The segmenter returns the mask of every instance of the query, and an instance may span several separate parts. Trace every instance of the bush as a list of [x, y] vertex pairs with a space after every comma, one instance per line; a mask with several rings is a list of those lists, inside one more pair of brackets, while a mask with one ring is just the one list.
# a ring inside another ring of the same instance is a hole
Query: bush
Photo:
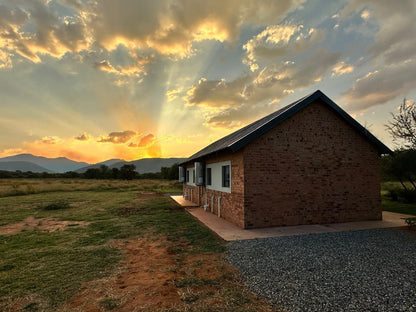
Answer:
[[50, 203], [46, 205], [41, 205], [37, 208], [44, 210], [55, 210], [66, 209], [70, 207], [69, 203], [65, 201], [61, 200], [62, 201], [58, 201]]
[[402, 189], [404, 190], [400, 190], [399, 197], [401, 197], [403, 201], [403, 202], [408, 203], [415, 203], [416, 201], [416, 190], [414, 189]]
[[399, 193], [400, 192], [396, 189], [390, 189], [389, 191], [388, 189], [388, 193], [387, 196], [393, 201], [398, 201]]

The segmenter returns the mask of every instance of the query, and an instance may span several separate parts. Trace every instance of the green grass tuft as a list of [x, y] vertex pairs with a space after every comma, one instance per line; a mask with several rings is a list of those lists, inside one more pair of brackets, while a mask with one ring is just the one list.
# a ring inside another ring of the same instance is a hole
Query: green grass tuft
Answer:
[[100, 308], [101, 306], [104, 310], [109, 311], [113, 310], [119, 307], [120, 303], [120, 299], [116, 298], [106, 298], [99, 301]]

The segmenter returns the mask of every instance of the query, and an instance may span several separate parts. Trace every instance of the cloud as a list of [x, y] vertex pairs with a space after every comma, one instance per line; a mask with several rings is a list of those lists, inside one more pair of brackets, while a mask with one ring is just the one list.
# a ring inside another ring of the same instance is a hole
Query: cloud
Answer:
[[87, 133], [84, 132], [84, 133], [74, 138], [77, 140], [82, 141], [87, 141], [91, 138], [90, 137]]
[[349, 73], [353, 72], [355, 66], [347, 64], [344, 63], [346, 62], [342, 61], [338, 63], [333, 67], [331, 76], [338, 76]]
[[[278, 20], [305, 0], [283, 0], [273, 1], [235, 0], [225, 1], [217, 0], [207, 1], [197, 0], [193, 1], [185, 0], [171, 1], [167, 0], [149, 1], [123, 0], [114, 5], [113, 0], [91, 1], [69, 0], [59, 0], [60, 5], [67, 9], [57, 10], [55, 2], [40, 0], [30, 1], [8, 1], [4, 4], [0, 4], [0, 49], [9, 50], [34, 62], [42, 62], [41, 55], [49, 55], [60, 59], [67, 53], [78, 53], [82, 51], [101, 50], [114, 51], [120, 45], [127, 47], [130, 52], [150, 49], [160, 54], [182, 58], [193, 55], [192, 43], [209, 40], [237, 42], [242, 23], [249, 23], [259, 26]], [[138, 63], [119, 69], [120, 73], [134, 75], [143, 74], [142, 64], [137, 57]]]
[[[387, 63], [405, 61], [409, 59], [414, 59], [416, 46], [416, 38], [414, 35], [416, 31], [416, 24], [414, 21], [416, 14], [416, 2], [413, 0], [402, 0], [399, 5], [393, 1], [383, 1], [373, 0], [364, 2], [359, 0], [352, 0], [341, 12], [341, 17], [346, 18], [353, 13], [359, 12], [365, 7], [371, 8], [374, 13], [374, 17], [377, 21], [379, 30], [375, 37], [374, 42], [368, 50], [373, 56], [382, 58]], [[361, 17], [367, 19], [373, 16], [368, 9], [361, 11]]]
[[198, 83], [193, 85], [188, 91], [186, 97], [187, 105], [194, 105], [220, 109], [238, 105], [239, 105], [246, 100], [245, 96], [246, 84], [250, 81], [250, 76], [244, 76], [229, 82], [222, 80], [206, 80], [205, 78], [201, 78]]
[[274, 106], [265, 104], [263, 105], [258, 105], [246, 104], [241, 107], [237, 108], [231, 108], [221, 111], [217, 114], [213, 114], [206, 119], [205, 124], [211, 128], [228, 129], [232, 129], [240, 127], [260, 117], [262, 117], [275, 110]]
[[170, 102], [174, 100], [183, 93], [183, 88], [179, 88], [177, 89], [172, 89], [167, 91], [166, 93], [167, 99], [168, 97], [168, 102]]
[[12, 66], [12, 62], [11, 58], [12, 54], [4, 50], [0, 50], [0, 69], [5, 68], [11, 68]]
[[[78, 52], [87, 47], [90, 43], [86, 26], [81, 17], [76, 15], [69, 17], [59, 18], [52, 9], [48, 6], [48, 2], [37, 0], [33, 0], [28, 2], [10, 2], [8, 6], [4, 5], [1, 8], [3, 13], [0, 16], [0, 48], [7, 43], [7, 49], [14, 51], [18, 54], [34, 62], [41, 62], [40, 55], [45, 54], [60, 58], [67, 52]], [[31, 27], [25, 29], [25, 26], [30, 24]], [[33, 27], [33, 32], [27, 31]]]
[[210, 127], [232, 129], [252, 120], [276, 109], [274, 105], [297, 89], [306, 88], [323, 79], [338, 62], [342, 53], [329, 51], [321, 48], [316, 48], [306, 57], [298, 63], [291, 61], [283, 61], [272, 63], [249, 75], [245, 75], [229, 82], [222, 80], [208, 80], [204, 79], [189, 89], [186, 99], [188, 105], [194, 105], [201, 106], [205, 111], [205, 125]]
[[145, 67], [148, 64], [152, 63], [154, 56], [150, 55], [142, 56], [144, 55], [135, 55], [131, 63], [125, 66], [121, 65], [114, 66], [107, 60], [103, 60], [98, 62], [94, 62], [93, 66], [94, 68], [105, 72], [114, 74], [120, 77], [140, 77], [147, 74]]
[[363, 110], [375, 106], [383, 104], [391, 100], [401, 97], [405, 97], [406, 94], [413, 90], [416, 84], [416, 60], [414, 61], [384, 66], [377, 70], [357, 79], [351, 88], [342, 93], [351, 110]]
[[254, 86], [250, 95], [250, 101], [254, 103], [264, 100], [277, 98], [278, 99], [284, 98], [294, 90], [308, 87], [323, 79], [328, 72], [340, 59], [342, 53], [329, 51], [322, 48], [316, 48], [304, 59], [298, 63], [291, 61], [286, 61], [272, 64], [267, 66], [260, 70], [254, 80]]
[[107, 136], [101, 136], [97, 142], [102, 143], [112, 143], [116, 144], [125, 143], [131, 139], [132, 137], [136, 135], [136, 132], [128, 130], [127, 131], [117, 132], [112, 132]]
[[238, 38], [240, 25], [244, 22], [264, 25], [282, 16], [303, 1], [282, 0], [276, 1], [231, 0], [226, 2], [218, 0], [206, 1], [199, 1], [179, 0], [174, 2], [166, 1], [141, 2], [133, 0], [125, 0], [114, 6], [112, 0], [102, 0], [89, 7], [87, 14], [88, 24], [93, 30], [97, 43], [106, 48], [111, 50], [121, 43], [127, 46], [138, 48], [151, 48], [164, 55], [176, 55], [180, 57], [185, 57], [191, 54], [192, 43], [201, 40], [234, 41]]
[[362, 10], [361, 16], [360, 14], [361, 18], [363, 18], [365, 20], [369, 18], [370, 16], [370, 12], [368, 10], [364, 10], [363, 12]]
[[118, 72], [108, 61], [104, 60], [100, 62], [96, 62], [94, 65], [94, 68], [107, 72], [112, 73], [118, 73]]
[[55, 136], [45, 136], [41, 138], [42, 139], [38, 141], [39, 143], [48, 144], [55, 144], [59, 142], [60, 141], [59, 137]]
[[345, 19], [354, 14], [360, 14], [361, 17], [366, 20], [374, 18], [378, 25], [378, 30], [372, 44], [368, 47], [367, 51], [371, 58], [371, 64], [374, 68], [363, 76], [356, 79], [356, 80], [350, 88], [343, 92], [344, 97], [351, 109], [358, 111], [367, 109], [374, 106], [381, 105], [389, 101], [403, 97], [412, 90], [416, 84], [416, 38], [414, 35], [416, 32], [416, 23], [413, 22], [416, 15], [416, 2], [412, 0], [402, 0], [399, 5], [390, 1], [379, 1], [373, 0], [365, 2], [353, 0], [340, 12], [341, 18]]
[[153, 134], [148, 134], [140, 139], [139, 143], [131, 143], [130, 142], [129, 147], [149, 147], [155, 143], [156, 139]]
[[250, 66], [251, 71], [256, 71], [259, 67], [258, 62], [262, 60], [269, 60], [275, 58], [281, 58], [288, 55], [292, 55], [304, 52], [325, 39], [325, 31], [313, 28], [305, 30], [302, 24], [298, 26], [287, 24], [285, 25], [277, 25], [267, 26], [267, 28], [256, 36], [248, 41], [243, 47], [246, 52], [243, 62]]

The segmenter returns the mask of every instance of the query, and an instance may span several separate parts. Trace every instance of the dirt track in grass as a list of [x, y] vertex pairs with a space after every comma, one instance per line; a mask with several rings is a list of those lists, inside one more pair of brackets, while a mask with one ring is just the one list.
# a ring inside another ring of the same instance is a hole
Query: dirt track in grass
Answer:
[[[180, 256], [171, 251], [171, 244], [165, 239], [160, 237], [153, 239], [123, 240], [115, 241], [112, 245], [121, 249], [125, 254], [125, 259], [113, 275], [107, 278], [93, 280], [83, 284], [82, 290], [66, 304], [61, 311], [105, 311], [110, 310], [131, 312], [136, 311], [203, 311], [218, 306], [220, 311], [229, 311], [222, 309], [228, 305], [231, 311], [237, 303], [223, 294], [222, 284], [234, 282], [233, 275], [237, 276], [235, 270], [223, 263], [221, 255], [215, 254], [203, 254]], [[254, 305], [261, 302], [259, 311], [271, 311], [264, 302], [251, 294], [247, 294], [247, 306]]]
[[29, 230], [38, 229], [42, 231], [52, 232], [60, 230], [65, 230], [68, 226], [75, 227], [87, 227], [91, 222], [79, 221], [63, 221], [57, 220], [53, 218], [43, 218], [37, 219], [31, 216], [22, 221], [2, 226], [0, 226], [0, 235], [6, 235], [15, 234], [25, 230]]
[[[263, 300], [244, 290], [236, 270], [224, 263], [221, 254], [194, 254], [179, 255], [171, 251], [172, 245], [164, 238], [159, 237], [155, 238], [145, 238], [134, 240], [117, 240], [112, 245], [121, 249], [125, 255], [125, 259], [112, 276], [106, 278], [93, 280], [83, 284], [78, 294], [65, 304], [61, 311], [85, 311], [90, 312], [111, 310], [124, 312], [147, 311], [238, 311], [240, 306], [245, 311], [273, 311]], [[237, 298], [229, 284], [239, 287]]]
[[118, 269], [116, 274], [107, 278], [93, 280], [83, 284], [82, 288], [78, 294], [68, 302], [65, 308], [72, 311], [100, 311], [113, 308], [119, 311], [139, 311], [146, 309], [153, 310], [164, 307], [169, 308], [174, 306], [180, 302], [179, 295], [174, 284], [175, 274], [169, 271], [175, 266], [175, 261], [173, 257], [169, 255], [167, 245], [158, 240], [154, 241], [146, 239], [138, 240], [123, 240], [114, 242], [114, 246], [123, 250], [125, 254], [125, 259]]

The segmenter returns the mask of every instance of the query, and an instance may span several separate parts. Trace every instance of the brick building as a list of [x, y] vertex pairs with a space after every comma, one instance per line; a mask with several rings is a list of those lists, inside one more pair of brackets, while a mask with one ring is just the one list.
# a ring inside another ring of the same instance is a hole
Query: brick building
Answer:
[[183, 183], [183, 190], [185, 198], [201, 206], [208, 212], [214, 213], [242, 228], [252, 228], [291, 225], [346, 222], [381, 219], [379, 155], [392, 152], [387, 147], [319, 90], [211, 144], [190, 157], [180, 165], [180, 179]]

